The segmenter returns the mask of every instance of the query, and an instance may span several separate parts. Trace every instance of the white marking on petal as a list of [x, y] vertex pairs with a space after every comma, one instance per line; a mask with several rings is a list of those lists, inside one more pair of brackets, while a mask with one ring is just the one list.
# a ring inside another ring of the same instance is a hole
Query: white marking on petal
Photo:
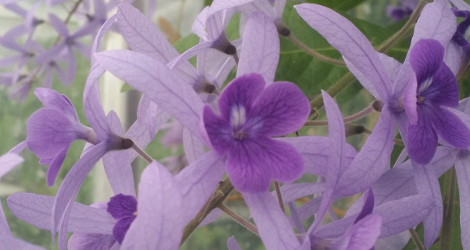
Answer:
[[470, 42], [470, 27], [468, 28], [467, 28], [464, 34], [464, 37], [467, 42]]
[[419, 86], [418, 93], [418, 94], [428, 88], [432, 83], [432, 78], [428, 78]]
[[237, 128], [243, 125], [246, 121], [246, 111], [244, 107], [242, 106], [238, 106], [238, 105], [232, 107], [231, 116], [230, 123], [231, 121], [232, 128]]

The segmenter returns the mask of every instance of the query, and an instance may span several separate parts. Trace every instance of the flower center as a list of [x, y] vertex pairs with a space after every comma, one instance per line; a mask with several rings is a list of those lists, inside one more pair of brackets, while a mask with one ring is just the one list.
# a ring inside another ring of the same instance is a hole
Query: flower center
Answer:
[[246, 133], [248, 132], [242, 131], [234, 131], [232, 134], [232, 138], [233, 138], [238, 141], [241, 141], [246, 138], [248, 134]]
[[425, 103], [423, 102], [427, 99], [425, 97], [421, 96], [418, 95], [417, 98], [417, 103], [420, 104]]

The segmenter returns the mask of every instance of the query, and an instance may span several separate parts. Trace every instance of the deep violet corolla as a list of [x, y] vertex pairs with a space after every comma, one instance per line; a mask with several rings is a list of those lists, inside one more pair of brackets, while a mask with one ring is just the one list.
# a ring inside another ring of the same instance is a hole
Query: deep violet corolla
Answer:
[[428, 39], [420, 39], [413, 47], [410, 51], [410, 64], [416, 76], [407, 89], [405, 95], [405, 109], [409, 118], [407, 140], [407, 149], [411, 159], [420, 164], [426, 164], [430, 162], [435, 153], [438, 140], [438, 135], [449, 144], [457, 148], [467, 148], [470, 144], [470, 131], [461, 120], [447, 108], [457, 108], [459, 104], [459, 93], [457, 79], [447, 65], [443, 62], [444, 54], [444, 48], [438, 40]]
[[212, 148], [221, 155], [227, 154], [227, 173], [234, 186], [242, 192], [255, 193], [267, 191], [271, 180], [275, 180], [284, 182], [293, 181], [302, 175], [303, 167], [303, 161], [301, 155], [289, 144], [268, 138], [274, 136], [282, 136], [294, 132], [300, 128], [306, 120], [310, 111], [309, 101], [295, 84], [288, 82], [276, 82], [265, 88], [265, 81], [261, 75], [254, 73], [241, 76], [232, 81], [225, 89], [221, 95], [218, 104], [220, 115], [216, 114], [209, 105], [204, 107], [203, 116], [204, 127]]

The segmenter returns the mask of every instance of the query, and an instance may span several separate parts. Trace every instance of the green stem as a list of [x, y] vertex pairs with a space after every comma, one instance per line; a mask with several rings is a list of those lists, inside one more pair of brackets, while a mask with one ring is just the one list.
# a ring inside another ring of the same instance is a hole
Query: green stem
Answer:
[[429, 1], [425, 0], [420, 0], [419, 3], [413, 12], [408, 20], [402, 28], [390, 38], [382, 44], [379, 46], [378, 51], [383, 53], [384, 52], [385, 52], [393, 46], [408, 30], [416, 21], [427, 3], [429, 3]]
[[411, 237], [415, 244], [418, 250], [425, 250], [425, 248], [423, 244], [420, 240], [417, 234], [413, 228], [410, 228], [409, 230]]
[[[326, 92], [331, 96], [335, 96], [345, 88], [352, 82], [356, 79], [355, 78], [352, 73], [348, 72], [334, 84], [327, 89]], [[320, 94], [314, 99], [310, 103], [313, 108], [314, 108], [318, 110], [319, 109], [323, 106], [323, 98]]]
[[446, 178], [444, 188], [447, 191], [444, 198], [444, 215], [442, 228], [441, 235], [440, 245], [440, 249], [451, 249], [452, 237], [451, 239], [452, 233], [452, 218], [453, 212], [456, 187], [456, 177], [455, 168], [453, 167], [445, 174]]
[[202, 221], [211, 211], [219, 206], [228, 196], [234, 188], [232, 184], [229, 179], [225, 179], [219, 183], [218, 187], [207, 201], [206, 203], [193, 220], [191, 220], [185, 228], [183, 234], [181, 244], [185, 243], [184, 242], [197, 227]]
[[259, 236], [258, 230], [256, 226], [251, 223], [240, 216], [228, 207], [222, 203], [221, 202], [218, 206], [221, 210], [231, 217], [238, 223], [256, 235]]
[[307, 53], [316, 58], [322, 61], [330, 64], [342, 66], [346, 66], [346, 63], [345, 65], [344, 61], [331, 58], [323, 55], [312, 49], [303, 43], [299, 40], [291, 33], [287, 36], [294, 44], [295, 44]]
[[279, 182], [275, 181], [273, 181], [274, 185], [274, 186], [278, 200], [279, 205], [284, 214], [285, 214], [285, 210], [282, 197], [281, 193], [280, 188]]
[[[359, 112], [350, 116], [346, 117], [343, 118], [344, 123], [349, 123], [355, 121], [356, 121], [365, 117], [369, 114], [374, 111], [376, 111], [374, 107], [374, 103], [378, 101], [374, 101], [373, 103], [366, 108]], [[306, 126], [324, 126], [328, 125], [328, 121], [308, 121], [303, 125]]]

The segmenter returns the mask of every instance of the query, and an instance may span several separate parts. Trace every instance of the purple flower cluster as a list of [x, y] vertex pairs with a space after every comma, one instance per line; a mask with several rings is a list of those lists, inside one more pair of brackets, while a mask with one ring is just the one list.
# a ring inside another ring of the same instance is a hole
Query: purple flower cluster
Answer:
[[[356, 250], [404, 248], [418, 224], [424, 225], [424, 246], [429, 249], [440, 235], [444, 209], [438, 177], [455, 165], [460, 196], [462, 248], [470, 248], [470, 166], [470, 100], [459, 100], [459, 80], [470, 62], [468, 33], [470, 6], [458, 1], [437, 0], [425, 6], [416, 24], [409, 51], [402, 63], [376, 50], [353, 23], [333, 10], [320, 5], [307, 3], [294, 5], [294, 10], [341, 54], [347, 68], [376, 100], [362, 115], [375, 111], [381, 112], [378, 121], [363, 145], [354, 147], [348, 143], [346, 125], [352, 118], [343, 116], [334, 98], [326, 91], [320, 92], [327, 120], [317, 124], [328, 126], [328, 136], [308, 135], [301, 130], [317, 121], [308, 121], [312, 110], [310, 101], [295, 83], [277, 80], [282, 37], [296, 41], [282, 19], [286, 0], [217, 0], [202, 10], [193, 26], [193, 32], [200, 38], [198, 43], [180, 55], [149, 18], [127, 2], [91, 0], [75, 6], [86, 20], [78, 30], [70, 32], [65, 21], [50, 12], [47, 22], [60, 34], [57, 42], [46, 50], [33, 40], [33, 32], [47, 21], [35, 18], [36, 5], [28, 12], [13, 1], [0, 2], [26, 20], [24, 24], [14, 28], [0, 39], [0, 44], [18, 54], [0, 61], [0, 67], [18, 66], [13, 74], [2, 74], [1, 81], [10, 85], [29, 84], [42, 75], [45, 87], [50, 87], [54, 69], [63, 84], [69, 84], [76, 78], [76, 50], [91, 59], [91, 69], [84, 86], [83, 103], [88, 128], [79, 121], [75, 108], [67, 97], [49, 88], [36, 88], [33, 92], [44, 106], [29, 116], [25, 141], [0, 158], [0, 177], [23, 160], [17, 155], [26, 148], [39, 158], [39, 163], [48, 165], [47, 186], [53, 186], [72, 142], [80, 139], [87, 143], [80, 158], [67, 173], [55, 196], [18, 192], [7, 198], [8, 206], [15, 216], [41, 229], [50, 230], [60, 249], [177, 249], [196, 227], [213, 222], [223, 211], [260, 237], [266, 249], [313, 249]], [[113, 110], [106, 115], [100, 98], [99, 79], [107, 71], [142, 93], [136, 119], [127, 131], [123, 131], [120, 120]], [[114, 195], [108, 201], [87, 205], [74, 202], [79, 190], [90, 171], [101, 158]], [[165, 167], [144, 152], [160, 128], [171, 127], [162, 141], [166, 146], [183, 144], [184, 158], [181, 169]], [[233, 189], [241, 192], [255, 224], [235, 214], [223, 202]], [[0, 245], [8, 248], [37, 249], [37, 247], [13, 237], [4, 216], [0, 212]], [[119, 32], [132, 50], [99, 50], [105, 32]], [[139, 155], [148, 162], [136, 191], [131, 163]], [[240, 39], [230, 41], [225, 29], [233, 15], [241, 15], [239, 26]], [[334, 202], [358, 196], [340, 219], [333, 211]], [[390, 157], [394, 148], [395, 126], [404, 146], [397, 159]], [[233, 236], [227, 243], [230, 250], [241, 249]], [[82, 37], [94, 36], [93, 44], [84, 44]], [[17, 44], [18, 38], [27, 35], [25, 45]], [[117, 6], [116, 13], [107, 19], [107, 12]], [[407, 7], [403, 10], [408, 16], [415, 7]], [[194, 65], [187, 61], [195, 55], [198, 62]], [[300, 197], [309, 200], [304, 204], [295, 203]], [[67, 2], [50, 0], [50, 5]], [[457, 25], [457, 17], [466, 18]], [[394, 11], [393, 16], [404, 15]]]

